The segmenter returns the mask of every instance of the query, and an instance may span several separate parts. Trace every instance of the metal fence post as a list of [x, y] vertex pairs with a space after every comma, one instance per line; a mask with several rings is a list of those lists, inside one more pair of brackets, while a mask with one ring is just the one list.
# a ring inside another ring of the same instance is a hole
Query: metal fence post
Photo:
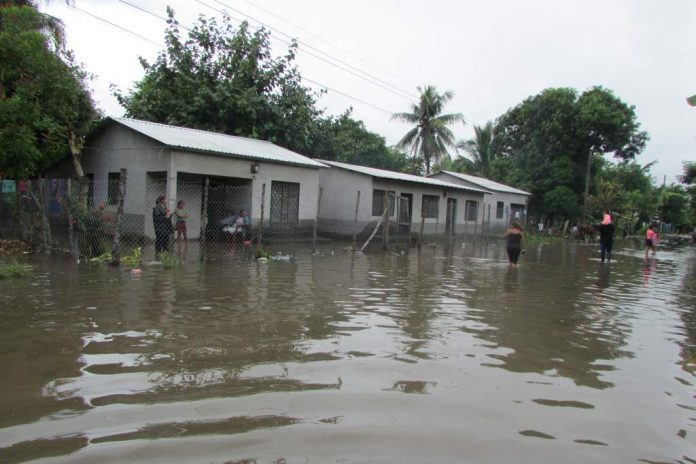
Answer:
[[74, 223], [74, 218], [72, 212], [74, 205], [73, 206], [72, 185], [72, 181], [69, 177], [66, 182], [66, 195], [65, 199], [68, 218], [68, 222], [69, 244], [71, 257], [77, 261], [78, 260], [78, 256], [75, 244]]
[[262, 184], [261, 207], [261, 215], [259, 225], [258, 241], [259, 245], [262, 243], [263, 236], [264, 222], [265, 201], [266, 185], [265, 183]]
[[318, 193], [317, 208], [314, 221], [313, 234], [313, 253], [316, 253], [316, 245], [317, 233], [318, 219], [320, 212], [321, 201], [323, 192], [323, 188], [320, 187]]
[[354, 221], [353, 242], [353, 251], [357, 250], [356, 249], [357, 229], [358, 214], [359, 210], [360, 196], [360, 190], [358, 190], [357, 193], [355, 210]]
[[385, 190], [384, 205], [384, 211], [385, 219], [383, 225], [383, 250], [388, 250], [389, 246], [389, 222], [390, 210], [389, 206], [390, 206], [389, 192]]
[[[124, 202], [126, 193], [127, 171], [124, 167], [120, 171], [118, 190], [118, 205], [112, 252], [112, 265], [120, 265], [120, 254], [121, 250], [120, 246], [124, 205]], [[113, 186], [107, 185], [107, 190]]]
[[199, 241], [200, 251], [200, 259], [205, 261], [206, 253], [207, 231], [208, 213], [209, 191], [209, 177], [206, 176], [204, 181], [203, 200], [201, 218], [201, 224]]
[[422, 212], [421, 215], [421, 221], [419, 235], [418, 247], [419, 251], [422, 245], [424, 229], [425, 217], [424, 218]]

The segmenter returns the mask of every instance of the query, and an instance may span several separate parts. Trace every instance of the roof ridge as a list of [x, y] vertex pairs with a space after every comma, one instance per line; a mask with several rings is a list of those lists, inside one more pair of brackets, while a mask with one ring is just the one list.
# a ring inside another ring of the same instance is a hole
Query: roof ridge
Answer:
[[270, 141], [262, 139], [257, 139], [249, 137], [227, 134], [219, 132], [208, 130], [200, 129], [161, 123], [157, 122], [140, 119], [123, 117], [111, 117], [118, 121], [120, 120], [131, 121], [135, 122], [172, 128], [195, 132], [203, 132], [231, 138], [252, 140], [256, 142], [261, 142], [270, 144], [283, 148], [285, 148]]

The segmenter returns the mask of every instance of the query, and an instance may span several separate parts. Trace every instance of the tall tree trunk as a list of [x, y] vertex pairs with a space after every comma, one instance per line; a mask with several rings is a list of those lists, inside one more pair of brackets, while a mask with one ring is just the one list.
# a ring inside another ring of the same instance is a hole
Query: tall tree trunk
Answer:
[[71, 155], [76, 175], [79, 179], [84, 177], [84, 171], [80, 159], [82, 152], [82, 143], [78, 141], [75, 135], [72, 131], [68, 131], [68, 142]]

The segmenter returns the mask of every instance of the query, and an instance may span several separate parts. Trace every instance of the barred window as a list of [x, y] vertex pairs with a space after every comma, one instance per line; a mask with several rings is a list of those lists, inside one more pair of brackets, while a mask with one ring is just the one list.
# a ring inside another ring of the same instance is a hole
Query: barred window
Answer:
[[271, 196], [270, 219], [270, 223], [298, 224], [299, 219], [299, 204], [300, 184], [298, 183], [272, 181], [271, 188]]
[[422, 195], [422, 218], [426, 218], [437, 219], [439, 216], [439, 196], [431, 195]]
[[118, 203], [119, 191], [120, 176], [120, 172], [108, 172], [107, 193], [107, 205], [115, 205]]
[[496, 207], [496, 218], [498, 219], [502, 219], [504, 216], [504, 202], [498, 201]]
[[[383, 190], [373, 190], [372, 212], [372, 216], [381, 216], [384, 211], [384, 196], [387, 192]], [[392, 216], [394, 215], [395, 207], [395, 192], [389, 190], [389, 215]]]
[[466, 221], [476, 221], [477, 217], [478, 207], [478, 202], [469, 200], [467, 200], [466, 203]]

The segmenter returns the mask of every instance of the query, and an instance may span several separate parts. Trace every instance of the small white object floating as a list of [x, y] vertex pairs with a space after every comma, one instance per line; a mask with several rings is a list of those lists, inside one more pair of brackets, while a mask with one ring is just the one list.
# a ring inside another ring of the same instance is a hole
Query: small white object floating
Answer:
[[256, 260], [259, 262], [266, 262], [269, 260], [265, 257], [260, 257]]
[[271, 260], [276, 261], [289, 261], [293, 258], [292, 257], [291, 255], [275, 255], [271, 257]]

